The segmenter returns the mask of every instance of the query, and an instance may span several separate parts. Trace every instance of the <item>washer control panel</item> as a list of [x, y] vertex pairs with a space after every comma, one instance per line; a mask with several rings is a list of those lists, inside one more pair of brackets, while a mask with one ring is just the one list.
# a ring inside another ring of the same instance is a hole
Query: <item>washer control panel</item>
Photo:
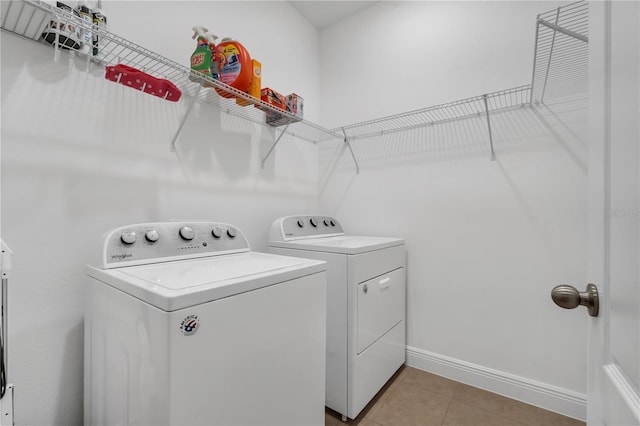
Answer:
[[250, 247], [245, 235], [233, 225], [215, 222], [158, 222], [129, 225], [117, 228], [107, 233], [103, 238], [101, 262], [103, 268], [108, 268], [160, 262], [181, 259], [202, 257], [248, 251]]
[[289, 216], [276, 220], [272, 226], [271, 240], [285, 241], [294, 239], [309, 238], [314, 238], [331, 236], [344, 235], [344, 232], [339, 222], [334, 218], [326, 216]]

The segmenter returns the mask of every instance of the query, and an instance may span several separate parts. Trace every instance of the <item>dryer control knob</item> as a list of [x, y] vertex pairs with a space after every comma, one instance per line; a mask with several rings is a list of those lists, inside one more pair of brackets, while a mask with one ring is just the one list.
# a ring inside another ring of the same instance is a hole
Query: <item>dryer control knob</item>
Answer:
[[216, 239], [218, 239], [222, 236], [222, 232], [221, 228], [216, 226], [216, 227], [213, 228], [211, 232], [212, 236]]
[[329, 226], [330, 224], [328, 219], [325, 219], [323, 222], [325, 226]]
[[120, 238], [122, 242], [123, 243], [127, 245], [131, 245], [135, 243], [137, 239], [136, 233], [132, 231], [126, 231], [121, 234], [121, 238]]
[[333, 219], [331, 220], [330, 221], [331, 226], [336, 226], [335, 222]]
[[195, 233], [194, 229], [188, 226], [184, 226], [179, 230], [179, 234], [182, 239], [188, 241], [192, 241], [195, 237]]
[[316, 218], [312, 218], [311, 217], [310, 222], [313, 227], [317, 227], [318, 223], [317, 219]]
[[304, 221], [302, 219], [298, 219], [297, 221], [297, 225], [301, 228], [305, 227], [304, 226]]
[[154, 229], [146, 232], [145, 237], [145, 239], [149, 242], [154, 243], [158, 241], [160, 237], [158, 231]]
[[237, 230], [234, 228], [231, 227], [227, 229], [227, 235], [231, 238], [235, 238], [237, 234]]

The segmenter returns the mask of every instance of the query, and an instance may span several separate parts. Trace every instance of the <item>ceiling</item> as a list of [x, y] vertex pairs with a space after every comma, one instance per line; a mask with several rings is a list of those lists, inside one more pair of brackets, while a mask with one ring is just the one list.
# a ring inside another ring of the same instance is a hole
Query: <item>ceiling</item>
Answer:
[[321, 30], [330, 26], [370, 6], [379, 1], [289, 1], [290, 4], [317, 29]]

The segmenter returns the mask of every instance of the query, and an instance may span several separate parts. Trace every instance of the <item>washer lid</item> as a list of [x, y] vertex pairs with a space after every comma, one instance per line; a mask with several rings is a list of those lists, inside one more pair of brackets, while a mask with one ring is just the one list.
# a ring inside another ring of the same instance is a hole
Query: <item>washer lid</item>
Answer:
[[289, 241], [272, 241], [269, 246], [285, 248], [347, 254], [359, 254], [404, 244], [404, 240], [399, 238], [376, 237], [356, 236], [346, 236], [338, 236], [322, 238], [304, 239]]
[[166, 311], [172, 311], [231, 296], [326, 270], [325, 262], [256, 252], [247, 252], [221, 256], [108, 269], [99, 269], [88, 265], [88, 275], [159, 308]]

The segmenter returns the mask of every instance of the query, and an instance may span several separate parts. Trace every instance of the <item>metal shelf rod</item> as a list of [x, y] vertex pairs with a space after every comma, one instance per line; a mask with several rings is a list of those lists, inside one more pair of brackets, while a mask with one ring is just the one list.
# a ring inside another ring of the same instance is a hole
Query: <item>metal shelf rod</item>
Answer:
[[557, 25], [544, 20], [538, 20], [538, 24], [543, 25], [554, 30], [575, 38], [584, 42], [588, 42], [588, 37], [582, 35], [578, 33]]

